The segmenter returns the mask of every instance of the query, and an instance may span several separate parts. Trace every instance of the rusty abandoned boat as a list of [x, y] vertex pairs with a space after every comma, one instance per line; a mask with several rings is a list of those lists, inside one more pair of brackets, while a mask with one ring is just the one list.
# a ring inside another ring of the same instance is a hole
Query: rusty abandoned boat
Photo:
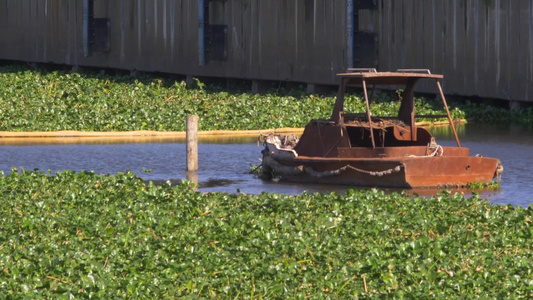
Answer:
[[[263, 136], [265, 148], [262, 152], [263, 158], [261, 178], [266, 179], [277, 179], [296, 182], [306, 182], [360, 186], [408, 188], [450, 187], [464, 186], [471, 182], [487, 182], [500, 177], [503, 169], [499, 159], [477, 156], [470, 156], [469, 149], [461, 146], [457, 133], [440, 84], [443, 75], [431, 74], [429, 70], [404, 69], [393, 72], [378, 72], [374, 69], [349, 69], [347, 73], [338, 74], [341, 80], [333, 112], [329, 120], [312, 120], [306, 127], [300, 138], [277, 135]], [[367, 86], [404, 86], [404, 92], [397, 117], [385, 117], [373, 116], [370, 110], [371, 97], [368, 97]], [[421, 80], [434, 80], [447, 115], [433, 116], [415, 116], [414, 87]], [[416, 125], [415, 119], [420, 117], [427, 118], [447, 118], [455, 136], [457, 147], [445, 147], [438, 145], [431, 133], [426, 129]], [[344, 113], [345, 92], [349, 85], [362, 86], [366, 105], [366, 114]]]

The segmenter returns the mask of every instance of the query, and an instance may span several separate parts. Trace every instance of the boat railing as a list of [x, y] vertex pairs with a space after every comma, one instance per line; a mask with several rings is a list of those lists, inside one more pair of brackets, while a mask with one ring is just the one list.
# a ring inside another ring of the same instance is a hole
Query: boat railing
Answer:
[[[355, 120], [364, 120], [368, 119], [366, 113], [343, 113], [342, 116], [344, 120], [344, 121]], [[420, 119], [438, 119], [447, 118], [447, 115], [415, 115], [415, 118]], [[394, 120], [399, 118], [396, 116], [372, 116], [373, 121], [375, 119]]]
[[397, 69], [397, 72], [404, 73], [420, 73], [431, 74], [431, 71], [428, 69]]
[[377, 70], [374, 68], [348, 68], [347, 71], [349, 73], [377, 73]]
[[415, 115], [415, 118], [429, 118], [427, 119], [432, 118], [437, 119], [444, 118], [448, 118], [448, 116], [446, 115]]

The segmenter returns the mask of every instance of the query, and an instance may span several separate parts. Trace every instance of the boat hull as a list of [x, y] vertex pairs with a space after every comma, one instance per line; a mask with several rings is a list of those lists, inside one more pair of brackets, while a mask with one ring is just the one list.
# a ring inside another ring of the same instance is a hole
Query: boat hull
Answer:
[[366, 186], [404, 188], [458, 187], [464, 186], [472, 182], [489, 182], [496, 176], [501, 165], [499, 159], [481, 157], [465, 156], [430, 156], [368, 159], [364, 158], [345, 158], [281, 157], [276, 158], [266, 155], [263, 159], [264, 175], [270, 175], [285, 181], [358, 186]]

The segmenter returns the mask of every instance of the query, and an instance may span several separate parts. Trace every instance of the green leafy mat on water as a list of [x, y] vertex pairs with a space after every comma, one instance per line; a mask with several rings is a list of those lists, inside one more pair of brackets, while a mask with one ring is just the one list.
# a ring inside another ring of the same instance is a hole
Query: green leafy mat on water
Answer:
[[[215, 85], [206, 85], [198, 81], [195, 87], [188, 87], [185, 83], [148, 75], [137, 76], [111, 76], [103, 72], [83, 73], [71, 73], [63, 71], [38, 71], [22, 65], [0, 66], [0, 131], [51, 131], [68, 130], [91, 131], [125, 131], [142, 130], [181, 131], [185, 130], [186, 116], [190, 114], [198, 114], [200, 118], [200, 130], [232, 130], [273, 129], [285, 127], [303, 127], [312, 119], [326, 119], [330, 117], [335, 99], [334, 93], [327, 96], [309, 95], [303, 90], [275, 90], [263, 95], [254, 94], [237, 90], [229, 91]], [[373, 114], [385, 116], [396, 115], [399, 103], [382, 94], [377, 96], [372, 108]], [[417, 114], [445, 114], [438, 104], [428, 100], [418, 99]], [[352, 112], [364, 112], [366, 108], [360, 96], [350, 96], [348, 110]], [[452, 112], [454, 118], [464, 119], [464, 112], [455, 108]]]
[[[0, 176], [2, 203], [0, 207], [0, 298], [208, 298], [212, 299], [367, 298], [386, 295], [398, 298], [471, 298], [475, 297], [496, 298], [533, 297], [532, 208], [491, 205], [477, 196], [469, 198], [447, 192], [429, 199], [414, 198], [403, 194], [388, 194], [375, 190], [293, 196], [273, 194], [252, 195], [196, 192], [188, 183], [177, 186], [147, 184], [134, 174], [100, 175], [89, 172], [60, 172], [54, 175], [22, 171]], [[103, 72], [79, 73], [37, 71], [22, 65], [0, 65], [0, 131], [119, 131], [142, 130], [183, 131], [187, 114], [199, 114], [201, 130], [235, 130], [302, 127], [311, 119], [329, 118], [335, 95], [324, 96], [310, 95], [301, 90], [277, 90], [261, 96], [237, 90], [228, 91], [214, 85], [206, 86], [198, 81], [196, 87], [154, 76], [110, 76]], [[454, 118], [474, 117], [486, 122], [518, 120], [531, 123], [531, 109], [508, 111], [471, 103], [451, 110]], [[384, 93], [377, 96], [372, 108], [374, 115], [394, 115], [399, 104]], [[444, 114], [434, 100], [417, 99], [417, 114]], [[363, 112], [365, 108], [360, 98], [352, 95], [349, 112]]]
[[218, 299], [364, 298], [382, 295], [411, 298], [474, 298], [498, 298], [533, 297], [533, 208], [494, 206], [476, 196], [467, 199], [459, 194], [451, 195], [446, 192], [429, 199], [414, 198], [398, 193], [388, 194], [375, 190], [361, 191], [351, 190], [344, 194], [304, 194], [300, 196], [269, 194], [256, 195], [195, 192], [187, 183], [177, 186], [147, 184], [133, 174], [99, 175], [88, 172], [58, 172], [55, 177], [44, 173], [19, 171], [0, 177], [1, 204], [0, 209], [0, 298], [126, 298], [179, 298], [184, 297]]

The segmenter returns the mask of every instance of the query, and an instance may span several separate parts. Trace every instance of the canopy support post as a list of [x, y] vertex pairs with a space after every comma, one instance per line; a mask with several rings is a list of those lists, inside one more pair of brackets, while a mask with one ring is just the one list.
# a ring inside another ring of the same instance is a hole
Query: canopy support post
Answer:
[[459, 148], [461, 145], [455, 128], [453, 120], [450, 113], [449, 109], [447, 105], [443, 91], [440, 83], [439, 80], [436, 80], [437, 85], [443, 104], [447, 113], [448, 119], [451, 127], [454, 134], [455, 139]]
[[375, 149], [376, 148], [375, 143], [373, 130], [371, 117], [370, 104], [368, 96], [367, 89], [366, 80], [363, 79], [362, 82], [364, 91], [364, 95], [366, 104], [367, 112], [367, 118], [369, 123], [369, 127], [372, 144], [373, 149]]

